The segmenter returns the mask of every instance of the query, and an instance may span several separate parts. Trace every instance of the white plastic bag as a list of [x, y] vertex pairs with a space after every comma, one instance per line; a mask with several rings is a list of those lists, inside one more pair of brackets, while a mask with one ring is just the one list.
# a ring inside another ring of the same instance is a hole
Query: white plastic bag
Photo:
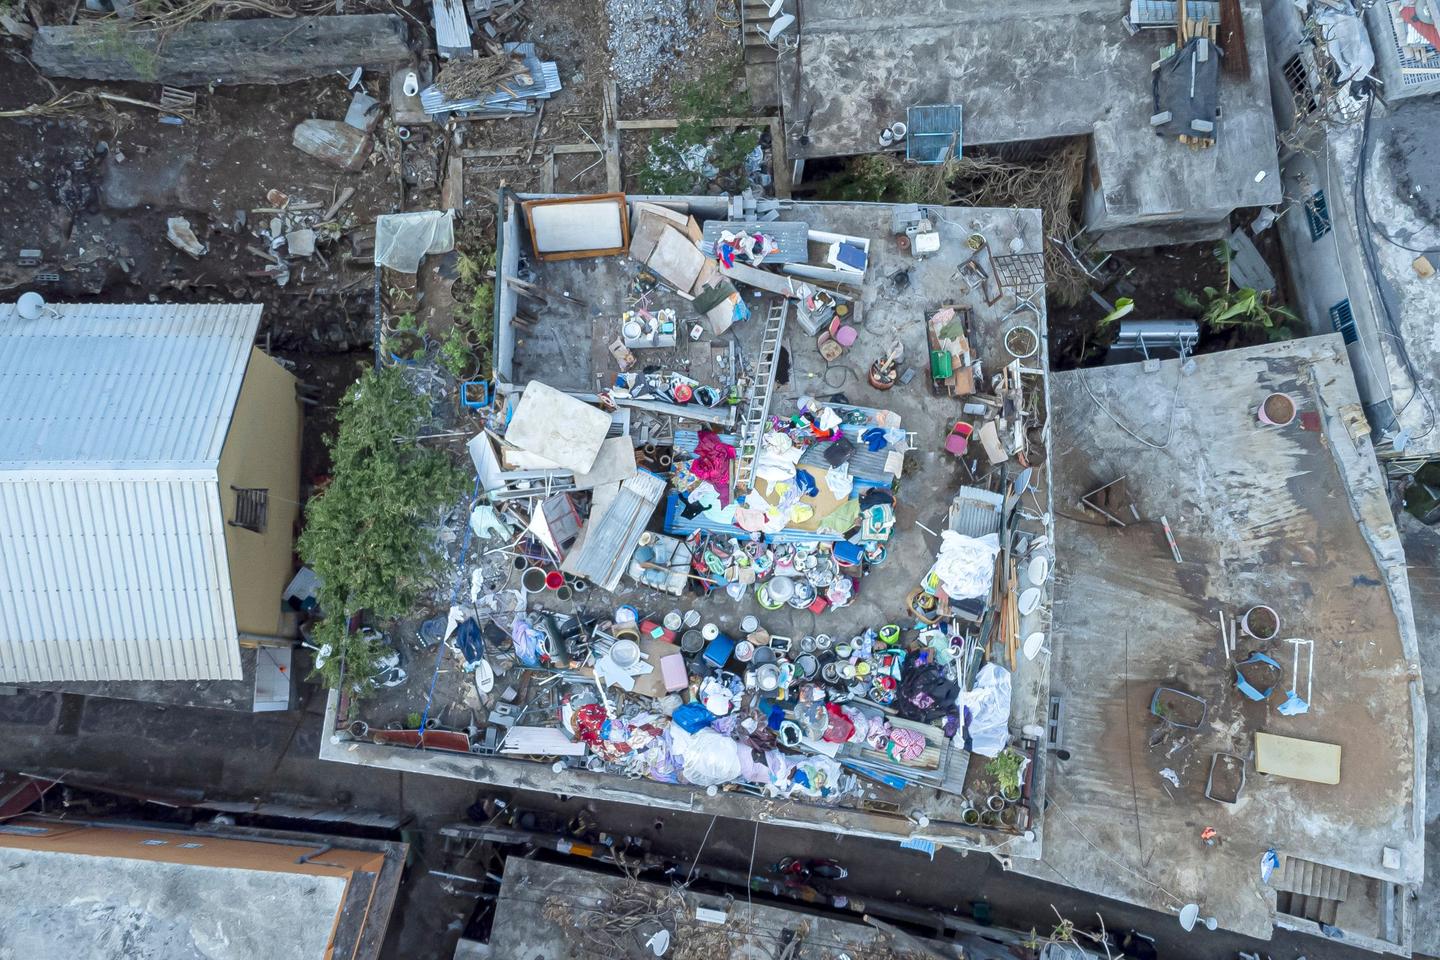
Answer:
[[[993, 663], [986, 663], [979, 671], [972, 689], [961, 694], [960, 702], [969, 717], [966, 726], [970, 739], [972, 752], [992, 758], [998, 755], [1008, 743], [1011, 696], [1011, 676], [1008, 670]], [[963, 734], [956, 734], [955, 744], [963, 749]]]
[[709, 728], [704, 728], [691, 735], [673, 723], [668, 729], [672, 751], [681, 760], [684, 779], [693, 785], [706, 787], [736, 780], [741, 776], [742, 771], [737, 742]]

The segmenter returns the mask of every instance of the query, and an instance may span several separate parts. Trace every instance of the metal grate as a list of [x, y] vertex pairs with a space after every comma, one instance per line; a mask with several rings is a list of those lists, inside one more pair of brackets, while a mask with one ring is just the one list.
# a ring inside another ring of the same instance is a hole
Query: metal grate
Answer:
[[1401, 74], [1401, 85], [1407, 87], [1433, 82], [1436, 77], [1440, 75], [1429, 71], [1440, 69], [1440, 52], [1423, 58], [1412, 56], [1413, 52], [1421, 52], [1425, 48], [1410, 45], [1405, 42], [1406, 26], [1399, 14], [1400, 4], [1395, 4], [1389, 9], [1388, 16]]
[[1318, 108], [1319, 103], [1315, 95], [1314, 84], [1311, 78], [1311, 69], [1299, 53], [1287, 59], [1282, 68], [1283, 75], [1291, 91], [1297, 112], [1302, 116], [1308, 116]]
[[[1175, 27], [1179, 24], [1178, 0], [1130, 0], [1129, 22], [1136, 28], [1156, 28]], [[1207, 20], [1215, 24], [1220, 23], [1220, 4], [1214, 0], [1189, 0], [1186, 6], [1186, 18], [1193, 21]]]
[[1352, 344], [1358, 341], [1358, 335], [1350, 302], [1347, 298], [1331, 306], [1329, 310], [1333, 330], [1342, 334], [1343, 341], [1347, 344]]
[[952, 156], [959, 157], [961, 153], [963, 126], [963, 107], [959, 104], [934, 105], [909, 107], [907, 111], [907, 126], [906, 159], [921, 164], [941, 164]]
[[1039, 252], [992, 257], [999, 285], [1003, 289], [1016, 289], [1043, 286], [1046, 280], [1044, 266], [1044, 255]]
[[1304, 209], [1312, 241], [1316, 241], [1332, 230], [1332, 223], [1327, 200], [1323, 190], [1317, 190], [1304, 204]]
[[240, 488], [232, 486], [232, 490], [236, 496], [234, 518], [229, 521], [229, 525], [240, 527], [259, 533], [265, 532], [268, 510], [268, 490], [259, 488]]

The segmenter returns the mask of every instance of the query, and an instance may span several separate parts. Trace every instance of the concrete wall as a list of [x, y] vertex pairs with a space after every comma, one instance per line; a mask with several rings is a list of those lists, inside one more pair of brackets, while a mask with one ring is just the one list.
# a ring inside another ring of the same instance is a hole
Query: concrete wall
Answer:
[[[1330, 309], [1348, 299], [1356, 328], [1346, 344], [1359, 395], [1373, 425], [1381, 428], [1391, 422], [1391, 390], [1379, 341], [1378, 300], [1362, 257], [1353, 201], [1353, 165], [1337, 160], [1331, 137], [1358, 139], [1358, 130], [1352, 127], [1329, 128], [1320, 124], [1292, 133], [1280, 161], [1285, 200], [1276, 226], [1291, 279], [1294, 309], [1300, 314], [1306, 334], [1317, 335], [1334, 331]], [[1283, 74], [1283, 63], [1307, 49], [1302, 19], [1290, 0], [1264, 0], [1264, 21], [1272, 103], [1277, 130], [1290, 132], [1296, 116], [1295, 97]], [[1306, 213], [1306, 203], [1313, 203], [1318, 190], [1323, 192], [1332, 230], [1314, 240]]]
[[219, 494], [225, 519], [233, 519], [236, 497], [232, 487], [268, 489], [268, 518], [263, 534], [228, 524], [225, 534], [237, 624], [239, 632], [278, 636], [285, 630], [280, 598], [294, 571], [294, 530], [300, 515], [299, 488], [302, 417], [294, 376], [257, 348], [253, 348], [219, 463]]

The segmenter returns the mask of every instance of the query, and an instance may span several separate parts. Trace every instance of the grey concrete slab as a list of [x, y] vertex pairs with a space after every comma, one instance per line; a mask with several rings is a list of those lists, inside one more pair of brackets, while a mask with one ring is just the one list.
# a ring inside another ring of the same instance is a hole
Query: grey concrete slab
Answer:
[[1200, 150], [1154, 134], [1150, 67], [1174, 33], [1157, 30], [1130, 36], [1121, 21], [1125, 9], [1105, 0], [1083, 0], [1058, 7], [1035, 0], [898, 0], [836, 0], [818, 9], [806, 8], [798, 24], [800, 45], [780, 58], [782, 96], [792, 158], [842, 156], [880, 151], [878, 134], [916, 104], [959, 103], [964, 106], [964, 143], [978, 145], [1092, 135], [1090, 187], [1099, 203], [1085, 219], [1097, 231], [1156, 221], [1217, 220], [1236, 208], [1276, 203], [1281, 199], [1259, 0], [1243, 0], [1250, 78], [1242, 81], [1222, 77], [1215, 147]]
[[0, 901], [6, 904], [0, 947], [17, 956], [64, 956], [78, 960], [110, 960], [118, 956], [141, 960], [246, 960], [261, 956], [284, 960], [314, 960], [325, 955], [334, 920], [345, 897], [346, 881], [340, 877], [276, 873], [228, 867], [198, 867], [163, 862], [18, 849], [0, 848]]
[[[1068, 762], [1052, 761], [1044, 865], [1016, 859], [1014, 868], [1172, 913], [1191, 900], [1229, 929], [1264, 938], [1275, 921], [1273, 893], [1259, 879], [1259, 858], [1268, 848], [1399, 884], [1418, 882], [1423, 870], [1422, 831], [1426, 723], [1403, 554], [1340, 338], [1333, 335], [1201, 356], [1188, 375], [1172, 360], [1147, 373], [1139, 363], [1055, 375], [1055, 499], [1059, 508], [1054, 688], [1066, 703]], [[1309, 713], [1287, 718], [1276, 711], [1284, 691], [1264, 705], [1241, 698], [1220, 642], [1219, 609], [1234, 615], [1263, 601], [1281, 617], [1279, 639], [1267, 644], [1241, 637], [1236, 652], [1264, 651], [1291, 669], [1290, 636], [1315, 642], [1314, 692]], [[1342, 745], [1341, 784], [1328, 786], [1251, 774], [1237, 805], [1218, 804], [1203, 795], [1212, 752], [1248, 754], [1256, 730]], [[1143, 520], [1119, 530], [1079, 515], [1078, 496], [1122, 474]], [[1208, 699], [1208, 716], [1199, 731], [1175, 731], [1149, 715], [1150, 695], [1165, 684]], [[1262, 427], [1255, 411], [1271, 391], [1288, 392], [1307, 416], [1284, 428]], [[1183, 561], [1175, 562], [1158, 519], [1167, 516]], [[1223, 842], [1207, 848], [1198, 837], [1203, 826], [1216, 826]], [[1386, 846], [1399, 852], [1398, 869], [1381, 864]], [[1178, 788], [1161, 774], [1173, 770]]]

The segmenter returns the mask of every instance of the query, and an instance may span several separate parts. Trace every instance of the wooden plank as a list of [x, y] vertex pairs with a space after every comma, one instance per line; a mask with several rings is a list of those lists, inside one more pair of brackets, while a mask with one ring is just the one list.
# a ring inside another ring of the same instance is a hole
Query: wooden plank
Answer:
[[[457, 155], [464, 159], [475, 159], [508, 158], [521, 156], [524, 152], [524, 148], [475, 148], [459, 150]], [[604, 153], [602, 149], [594, 145], [587, 144], [563, 144], [554, 146], [551, 151], [557, 155], [594, 154]]]
[[604, 108], [604, 130], [603, 134], [607, 189], [608, 193], [619, 193], [624, 188], [620, 161], [618, 123], [618, 95], [616, 83], [613, 79], [606, 80]]
[[[615, 125], [618, 130], [657, 130], [676, 129], [681, 121], [677, 119], [641, 119], [637, 120], [617, 120]], [[767, 128], [778, 118], [764, 117], [728, 117], [703, 121], [709, 126], [726, 128], [749, 127]]]
[[447, 157], [445, 178], [442, 183], [441, 192], [441, 208], [463, 212], [464, 184], [464, 165], [463, 158], [453, 152]]
[[542, 170], [542, 193], [553, 194], [555, 190], [556, 167], [555, 152], [551, 150], [547, 152]]
[[276, 84], [329, 75], [338, 70], [348, 75], [357, 65], [383, 71], [411, 62], [405, 23], [400, 17], [388, 14], [364, 14], [287, 19], [269, 18], [192, 23], [163, 31], [123, 26], [112, 21], [41, 27], [32, 46], [32, 58], [43, 75], [84, 79], [157, 83], [186, 87], [218, 82], [229, 84]]
[[793, 189], [790, 165], [788, 160], [782, 120], [778, 116], [770, 119], [769, 128], [771, 133], [772, 153], [772, 171], [775, 196], [779, 199], [791, 199]]
[[1324, 784], [1339, 784], [1342, 749], [1340, 745], [1257, 732], [1254, 736], [1255, 758], [1255, 769], [1261, 773]]

